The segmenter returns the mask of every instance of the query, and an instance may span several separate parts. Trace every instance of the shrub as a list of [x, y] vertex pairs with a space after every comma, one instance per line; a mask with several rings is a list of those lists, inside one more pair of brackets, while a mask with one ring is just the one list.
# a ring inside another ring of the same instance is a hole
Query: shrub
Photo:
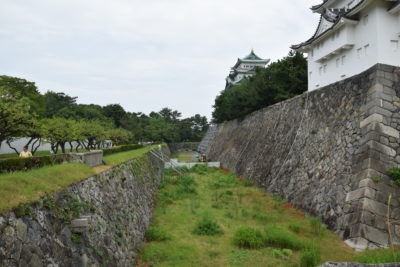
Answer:
[[196, 183], [193, 177], [187, 174], [183, 174], [185, 175], [180, 176], [177, 181], [177, 186], [176, 193], [180, 195], [183, 194], [197, 194], [196, 187], [195, 189]]
[[9, 158], [11, 159], [0, 160], [0, 173], [6, 173], [18, 171], [29, 170], [35, 168], [40, 168], [49, 165], [57, 164], [62, 162], [63, 161], [61, 157], [59, 156], [41, 156], [43, 157], [21, 158]]
[[322, 236], [323, 234], [324, 228], [322, 222], [320, 218], [315, 217], [310, 219], [310, 223], [312, 231], [316, 236]]
[[128, 151], [133, 150], [135, 150], [143, 147], [143, 145], [135, 144], [129, 144], [131, 145], [126, 145], [118, 146], [110, 148], [103, 148], [103, 156], [104, 156], [116, 153]]
[[147, 229], [146, 234], [146, 240], [150, 242], [154, 241], [158, 241], [158, 242], [162, 241], [166, 241], [171, 239], [169, 235], [167, 234], [166, 230], [158, 226], [151, 226]]
[[279, 220], [279, 216], [278, 216], [274, 214], [268, 214], [260, 212], [254, 212], [252, 215], [253, 219], [255, 219], [261, 222], [266, 223], [271, 222], [275, 222]]
[[299, 233], [301, 232], [302, 228], [299, 224], [295, 223], [290, 223], [289, 226], [288, 226], [291, 231], [298, 234]]
[[234, 187], [240, 185], [240, 182], [234, 174], [217, 172], [213, 175], [213, 178], [209, 183], [210, 188], [212, 189], [216, 189]]
[[198, 174], [202, 175], [207, 173], [208, 171], [208, 166], [204, 164], [197, 164], [191, 168], [190, 171], [195, 173]]
[[205, 216], [199, 221], [193, 231], [193, 234], [200, 235], [212, 236], [216, 235], [220, 235], [224, 233], [222, 229], [217, 223], [217, 222], [213, 220], [207, 216]]
[[310, 244], [306, 241], [302, 240], [291, 233], [285, 229], [282, 228], [278, 226], [272, 225], [270, 225], [265, 227], [265, 242], [270, 245], [282, 248], [298, 249], [297, 250], [306, 248], [310, 247]]
[[234, 244], [239, 247], [243, 248], [256, 249], [260, 248], [264, 246], [264, 238], [262, 234], [258, 229], [254, 229], [249, 227], [240, 227], [235, 233], [233, 240]]
[[400, 251], [398, 250], [385, 249], [381, 248], [383, 249], [369, 250], [365, 251], [359, 256], [355, 259], [357, 262], [369, 264], [376, 264], [391, 263], [400, 261]]
[[313, 267], [318, 266], [321, 261], [321, 257], [319, 253], [316, 249], [311, 249], [306, 251], [305, 251], [302, 253], [300, 262], [301, 267]]
[[388, 175], [394, 180], [397, 185], [400, 185], [400, 168], [398, 167], [393, 167], [388, 170]]

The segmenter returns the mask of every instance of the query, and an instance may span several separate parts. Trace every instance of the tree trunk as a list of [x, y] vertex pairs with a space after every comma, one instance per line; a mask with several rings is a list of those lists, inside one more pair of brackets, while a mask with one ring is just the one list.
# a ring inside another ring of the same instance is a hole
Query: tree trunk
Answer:
[[[31, 147], [32, 156], [33, 155], [37, 152], [38, 149], [41, 145], [41, 138], [37, 138], [33, 143]], [[35, 148], [36, 143], [38, 143], [38, 144]]]
[[73, 152], [73, 146], [71, 141], [68, 142], [70, 146], [70, 152]]
[[10, 140], [6, 140], [7, 145], [13, 150], [14, 150], [17, 155], [19, 155], [19, 151], [11, 145]]

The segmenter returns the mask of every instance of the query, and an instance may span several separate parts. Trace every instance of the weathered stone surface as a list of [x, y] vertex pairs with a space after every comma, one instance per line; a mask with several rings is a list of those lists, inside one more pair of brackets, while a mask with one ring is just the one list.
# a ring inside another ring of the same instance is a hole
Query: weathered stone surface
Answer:
[[[44, 201], [32, 206], [32, 215], [17, 219], [12, 211], [0, 216], [0, 266], [116, 266], [133, 266], [140, 247], [144, 241], [145, 231], [150, 223], [157, 189], [163, 173], [164, 163], [150, 154], [146, 154], [143, 158], [135, 159], [83, 181], [54, 196], [54, 208], [44, 205]], [[76, 214], [76, 207], [84, 204], [88, 207], [80, 214]], [[69, 223], [67, 212], [75, 214]], [[168, 157], [170, 152], [166, 147], [164, 153]]]
[[[255, 112], [243, 118], [223, 123], [217, 126], [212, 137], [207, 142], [206, 154], [214, 160], [221, 162], [222, 166], [243, 177], [250, 179], [257, 185], [288, 200], [296, 206], [322, 218], [327, 225], [346, 239], [357, 240], [361, 242], [349, 242], [359, 247], [368, 248], [388, 245], [384, 225], [384, 219], [387, 208], [386, 201], [391, 193], [393, 197], [393, 206], [400, 188], [389, 181], [386, 175], [388, 168], [400, 164], [400, 158], [395, 159], [400, 150], [399, 140], [400, 116], [395, 102], [399, 102], [400, 88], [398, 81], [390, 80], [392, 76], [385, 76], [386, 71], [393, 73], [394, 67], [378, 64], [369, 70], [346, 80], [302, 95]], [[349, 222], [353, 228], [349, 229]]]

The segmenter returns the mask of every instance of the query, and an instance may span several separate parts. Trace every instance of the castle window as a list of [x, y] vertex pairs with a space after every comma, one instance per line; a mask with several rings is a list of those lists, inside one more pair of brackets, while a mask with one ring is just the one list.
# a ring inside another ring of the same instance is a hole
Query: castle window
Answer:
[[339, 56], [336, 60], [336, 67], [339, 68], [340, 66], [340, 58]]
[[364, 46], [365, 57], [366, 55], [367, 57], [369, 53], [369, 49], [370, 45], [368, 44]]
[[346, 57], [345, 55], [341, 57], [341, 62], [343, 66], [345, 63]]
[[312, 72], [309, 72], [309, 77], [311, 80], [312, 74]]
[[326, 73], [327, 71], [327, 64], [324, 64], [323, 67], [323, 72]]
[[323, 66], [320, 66], [319, 71], [319, 75], [322, 75], [323, 70]]

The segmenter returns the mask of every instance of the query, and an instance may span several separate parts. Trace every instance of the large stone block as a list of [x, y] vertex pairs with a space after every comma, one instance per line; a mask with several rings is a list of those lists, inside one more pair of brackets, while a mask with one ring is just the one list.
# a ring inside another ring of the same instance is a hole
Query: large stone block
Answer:
[[360, 209], [364, 211], [368, 211], [374, 214], [382, 216], [386, 216], [388, 208], [388, 206], [384, 204], [379, 202], [372, 199], [367, 198], [364, 198], [360, 199]]
[[377, 192], [373, 189], [368, 187], [363, 187], [351, 192], [347, 193], [346, 198], [346, 202], [348, 202], [352, 201], [366, 197], [367, 198], [374, 199], [375, 197], [375, 192]]
[[380, 114], [374, 113], [376, 114], [372, 114], [368, 117], [362, 121], [360, 123], [360, 128], [362, 128], [373, 122], [383, 122], [383, 116]]

